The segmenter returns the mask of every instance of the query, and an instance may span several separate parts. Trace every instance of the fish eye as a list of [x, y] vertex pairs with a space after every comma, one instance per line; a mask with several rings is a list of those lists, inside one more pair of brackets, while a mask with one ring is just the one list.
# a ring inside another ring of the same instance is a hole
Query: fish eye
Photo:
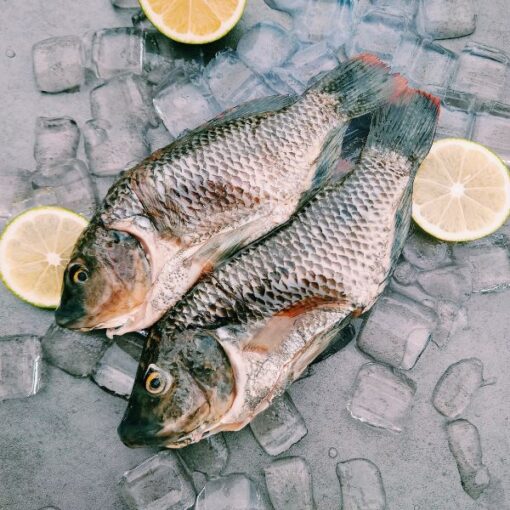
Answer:
[[70, 267], [69, 273], [69, 277], [71, 281], [77, 284], [81, 284], [86, 282], [87, 281], [89, 276], [87, 270], [79, 264], [75, 264]]
[[167, 391], [170, 385], [170, 376], [158, 368], [154, 364], [149, 367], [148, 373], [145, 380], [145, 387], [148, 392], [153, 395], [159, 395]]

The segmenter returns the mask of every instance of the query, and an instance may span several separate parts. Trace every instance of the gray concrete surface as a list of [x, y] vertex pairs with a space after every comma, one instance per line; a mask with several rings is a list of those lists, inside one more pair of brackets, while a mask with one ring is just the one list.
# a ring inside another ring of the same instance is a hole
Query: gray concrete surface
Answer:
[[[443, 351], [430, 345], [409, 375], [416, 381], [418, 388], [413, 411], [406, 429], [400, 434], [371, 428], [351, 419], [345, 407], [358, 369], [368, 359], [352, 345], [317, 366], [314, 375], [294, 384], [290, 392], [308, 427], [308, 435], [282, 456], [301, 455], [310, 463], [314, 481], [315, 500], [320, 510], [339, 509], [340, 488], [335, 472], [336, 462], [354, 457], [369, 457], [382, 471], [389, 510], [510, 510], [510, 324], [508, 318], [510, 291], [495, 294], [473, 295], [468, 304], [470, 329], [457, 334]], [[63, 510], [107, 510], [124, 508], [118, 496], [117, 483], [124, 470], [136, 465], [152, 453], [148, 450], [128, 450], [117, 439], [115, 430], [126, 401], [107, 394], [87, 379], [76, 379], [55, 368], [49, 367], [44, 389], [33, 398], [0, 402], [0, 510], [34, 510], [52, 504]], [[10, 167], [33, 168], [34, 121], [36, 117], [70, 115], [81, 124], [90, 117], [87, 86], [80, 92], [54, 96], [40, 94], [36, 89], [31, 70], [31, 47], [34, 42], [50, 36], [82, 33], [90, 29], [129, 25], [129, 14], [112, 10], [108, 0], [0, 0], [0, 169]], [[460, 359], [472, 356], [480, 358], [484, 364], [486, 377], [496, 377], [496, 384], [482, 388], [476, 395], [466, 415], [480, 430], [485, 463], [494, 477], [490, 490], [476, 502], [463, 492], [456, 467], [447, 445], [444, 419], [429, 404], [434, 385], [447, 366]], [[52, 314], [21, 303], [0, 285], [0, 335], [19, 333], [43, 334], [52, 320]], [[469, 39], [497, 46], [510, 53], [509, 0], [483, 0], [477, 3], [478, 28]], [[272, 460], [260, 448], [248, 429], [226, 435], [231, 457], [226, 472], [245, 472], [264, 487], [262, 468]], [[243, 22], [244, 27], [272, 14], [261, 0], [251, 0]], [[449, 48], [460, 49], [468, 38], [443, 43]], [[331, 459], [327, 452], [332, 446], [338, 450], [338, 457]], [[5, 53], [10, 48], [16, 52], [15, 58], [8, 58]]]

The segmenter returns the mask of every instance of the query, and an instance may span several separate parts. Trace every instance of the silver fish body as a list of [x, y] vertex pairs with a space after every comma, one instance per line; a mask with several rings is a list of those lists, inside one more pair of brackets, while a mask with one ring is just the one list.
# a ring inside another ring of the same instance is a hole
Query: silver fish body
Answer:
[[[325, 187], [286, 226], [247, 249], [199, 283], [153, 328], [144, 351], [128, 409], [119, 430], [122, 439], [130, 446], [150, 441], [170, 447], [179, 447], [215, 432], [238, 429], [244, 426], [290, 384], [352, 318], [368, 310], [383, 290], [399, 255], [409, 227], [411, 207], [410, 199], [415, 172], [431, 146], [438, 112], [437, 99], [410, 89], [396, 101], [376, 114], [359, 163], [345, 181]], [[189, 342], [197, 336], [206, 339], [210, 350], [223, 351], [225, 358], [222, 369], [215, 368], [215, 375], [229, 378], [232, 390], [213, 393], [208, 385], [200, 383], [209, 412], [202, 412], [200, 419], [184, 420], [172, 393], [183, 384], [174, 367], [187, 365], [194, 374], [201, 366]], [[148, 372], [167, 382], [155, 389], [146, 383]], [[178, 425], [167, 413], [177, 414], [181, 419]], [[149, 423], [157, 433], [144, 433]]]
[[[374, 57], [363, 56], [341, 65], [309, 88], [302, 97], [272, 97], [242, 105], [162, 149], [125, 174], [108, 193], [103, 204], [75, 248], [69, 267], [87, 274], [94, 287], [94, 292], [88, 293], [88, 281], [73, 281], [74, 271], [66, 272], [61, 306], [57, 312], [57, 321], [66, 327], [86, 329], [105, 327], [114, 335], [148, 327], [161, 317], [200, 277], [241, 247], [255, 240], [287, 220], [321, 185], [332, 171], [339, 157], [343, 135], [349, 119], [366, 113], [378, 107], [402, 86], [402, 82]], [[103, 246], [91, 232], [98, 229], [120, 233], [131, 237], [140, 244], [133, 258], [146, 259], [150, 268], [138, 290], [140, 299], [130, 301], [130, 306], [123, 302], [125, 282], [104, 284], [103, 280], [112, 279], [102, 268], [128, 261], [101, 261]]]

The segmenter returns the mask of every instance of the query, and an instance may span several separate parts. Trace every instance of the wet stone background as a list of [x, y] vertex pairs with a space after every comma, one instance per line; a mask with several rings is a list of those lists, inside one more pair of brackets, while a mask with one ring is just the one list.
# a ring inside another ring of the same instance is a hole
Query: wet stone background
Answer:
[[[389, 290], [377, 306], [356, 341], [312, 367], [305, 377], [292, 386], [287, 397], [241, 432], [228, 433], [177, 454], [146, 449], [131, 450], [123, 446], [115, 432], [127, 401], [111, 392], [126, 395], [139, 346], [137, 338], [125, 338], [108, 347], [101, 335], [81, 336], [51, 328], [52, 314], [21, 303], [0, 285], [0, 509], [108, 510], [129, 508], [186, 509], [195, 505], [196, 510], [219, 510], [226, 499], [220, 488], [231, 488], [229, 502], [233, 508], [261, 509], [276, 508], [334, 510], [342, 508], [409, 510], [510, 510], [510, 320], [509, 223], [486, 242], [450, 248], [417, 236], [410, 239]], [[105, 27], [131, 27], [133, 10], [113, 8], [108, 0], [73, 1], [69, 0], [0, 0], [0, 94], [1, 100], [0, 147], [1, 218], [16, 176], [34, 169], [35, 117], [74, 118], [90, 145], [86, 155], [81, 141], [76, 155], [100, 176], [112, 171], [93, 148], [97, 124], [84, 125], [91, 117], [89, 93], [100, 82], [87, 79], [79, 91], [45, 94], [37, 89], [32, 67], [32, 45], [48, 37], [89, 34]], [[483, 0], [473, 5], [478, 18], [474, 35], [440, 42], [444, 47], [459, 53], [470, 40], [510, 53], [509, 0]], [[274, 21], [289, 29], [290, 15], [270, 9], [262, 0], [250, 0], [242, 21], [229, 37], [204, 49], [205, 61], [226, 46], [235, 48], [240, 37], [259, 21]], [[510, 73], [506, 61], [507, 78], [499, 86], [494, 72], [487, 88], [481, 80], [472, 92], [510, 102]], [[45, 123], [40, 121], [37, 158], [40, 185], [55, 188], [44, 145]], [[163, 110], [173, 88], [163, 86], [156, 108], [174, 137], [181, 128]], [[458, 21], [457, 30], [469, 25], [468, 2], [429, 2], [457, 6], [448, 16]], [[107, 111], [108, 95], [97, 94], [93, 116], [107, 116], [114, 126], [116, 113]], [[215, 101], [205, 94], [211, 114], [243, 94], [222, 97], [220, 86]], [[275, 87], [293, 85], [293, 80], [276, 82], [261, 63], [257, 72], [267, 77], [256, 89], [263, 95], [268, 81]], [[41, 388], [33, 387], [26, 366], [41, 368]], [[87, 169], [74, 160], [65, 167], [66, 174], [80, 176]], [[222, 74], [212, 66], [204, 73], [211, 89]], [[60, 123], [72, 146], [76, 131], [72, 121]], [[108, 78], [116, 61], [103, 60], [99, 69]], [[414, 2], [373, 1], [377, 6], [392, 4], [405, 9]], [[510, 151], [510, 134], [503, 130], [498, 144]], [[157, 122], [141, 103], [142, 115], [148, 124]], [[301, 5], [301, 1], [273, 0], [273, 4]], [[78, 66], [66, 78], [80, 79], [82, 71]], [[27, 398], [5, 398], [37, 390], [37, 394]], [[130, 6], [130, 0], [116, 0], [117, 5]], [[442, 67], [424, 65], [431, 74]], [[363, 34], [358, 34], [355, 42], [363, 46]], [[169, 135], [161, 128], [161, 140]], [[416, 65], [415, 80], [421, 79]]]

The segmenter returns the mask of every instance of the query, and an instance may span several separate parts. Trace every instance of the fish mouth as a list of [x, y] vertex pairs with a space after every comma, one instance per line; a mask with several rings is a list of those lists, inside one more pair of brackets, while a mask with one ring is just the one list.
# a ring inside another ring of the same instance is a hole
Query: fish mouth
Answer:
[[81, 305], [77, 304], [69, 305], [71, 304], [67, 303], [63, 305], [62, 304], [56, 309], [55, 314], [55, 320], [58, 326], [63, 327], [69, 329], [80, 329], [85, 326], [83, 324], [83, 319], [85, 315], [85, 310]]
[[122, 442], [127, 446], [131, 448], [153, 446], [164, 447], [164, 442], [158, 437], [158, 433], [161, 429], [160, 425], [146, 423], [134, 422], [124, 417], [117, 429], [118, 434]]

